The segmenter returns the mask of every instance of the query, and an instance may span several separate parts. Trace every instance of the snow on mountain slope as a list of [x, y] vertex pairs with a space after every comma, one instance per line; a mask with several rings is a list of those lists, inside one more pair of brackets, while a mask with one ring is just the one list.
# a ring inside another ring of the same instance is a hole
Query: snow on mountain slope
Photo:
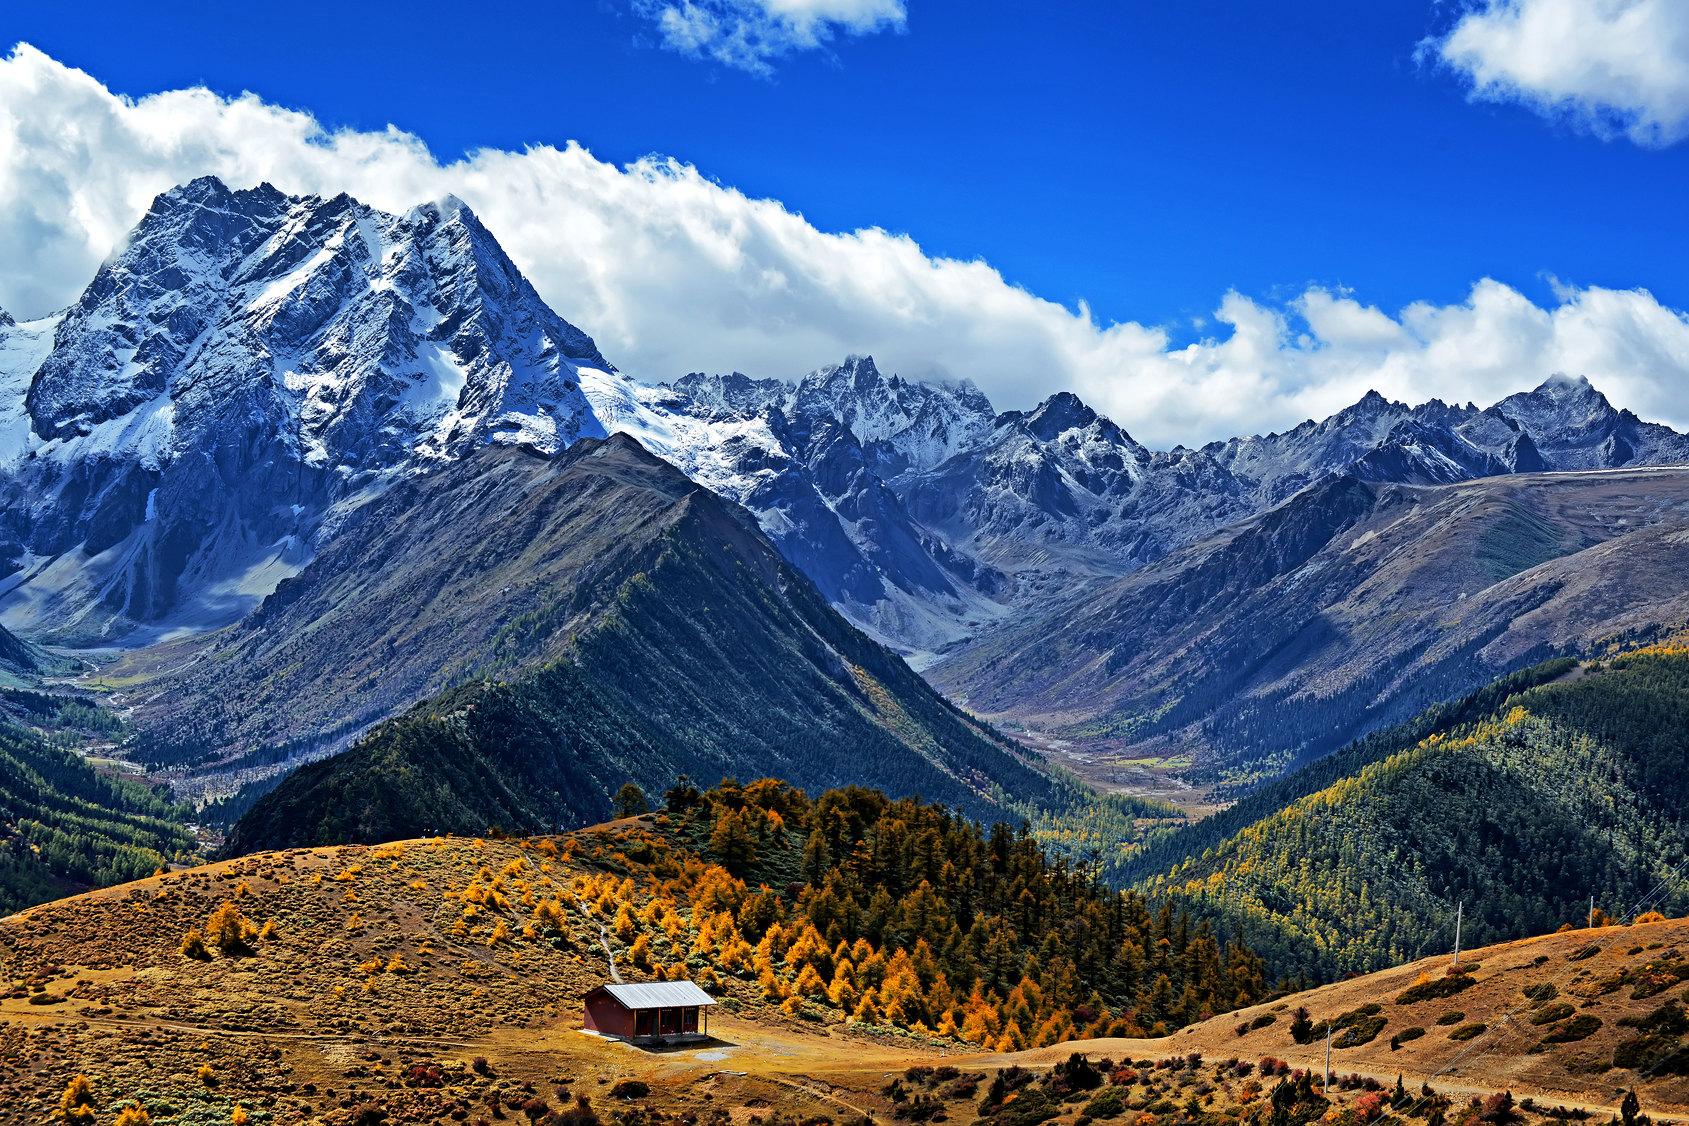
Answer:
[[32, 377], [52, 349], [55, 330], [60, 319], [59, 315], [21, 324], [0, 309], [0, 471], [8, 471], [16, 466], [34, 445], [29, 416], [25, 401]]
[[387, 479], [489, 442], [526, 442], [553, 453], [583, 435], [605, 435], [581, 383], [618, 380], [589, 337], [550, 311], [471, 212], [452, 198], [388, 216], [348, 198], [290, 197], [268, 186], [237, 192], [208, 177], [164, 194], [53, 329], [44, 355], [44, 325], [7, 328], [0, 531], [14, 576], [6, 610], [12, 624], [78, 641], [116, 637], [139, 623], [183, 622], [198, 629], [237, 616], [308, 558], [317, 541]]
[[1689, 439], [1615, 409], [1583, 379], [1559, 377], [1488, 408], [1393, 403], [1374, 393], [1324, 421], [1191, 449], [1152, 452], [1069, 393], [1001, 416], [972, 385], [910, 382], [857, 355], [793, 381], [692, 373], [666, 386], [637, 382], [609, 365], [588, 336], [549, 309], [469, 209], [450, 198], [389, 216], [349, 198], [290, 197], [268, 186], [238, 192], [208, 178], [163, 193], [70, 310], [26, 325], [0, 314], [0, 610], [8, 626], [71, 643], [135, 642], [174, 629], [201, 629], [232, 622], [305, 562], [393, 481], [454, 460], [485, 443], [522, 443], [552, 454], [579, 438], [624, 431], [701, 483], [751, 510], [777, 545], [855, 623], [921, 662], [998, 621], [1151, 562], [1209, 532], [1266, 510], [1338, 473], [1378, 482], [1443, 483], [1514, 472], [1689, 462]]

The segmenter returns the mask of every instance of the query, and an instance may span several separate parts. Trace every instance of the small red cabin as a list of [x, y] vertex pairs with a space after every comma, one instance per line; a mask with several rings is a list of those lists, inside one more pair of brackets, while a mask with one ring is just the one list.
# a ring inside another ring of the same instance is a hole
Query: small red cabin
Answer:
[[639, 1044], [682, 1043], [707, 1039], [707, 1009], [718, 1002], [693, 982], [687, 981], [634, 984], [604, 984], [593, 989], [584, 998], [584, 1025], [587, 1030]]

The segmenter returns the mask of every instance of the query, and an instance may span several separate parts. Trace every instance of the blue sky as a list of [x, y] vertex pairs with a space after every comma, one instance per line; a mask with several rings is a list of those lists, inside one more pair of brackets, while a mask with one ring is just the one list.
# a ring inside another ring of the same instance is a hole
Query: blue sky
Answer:
[[[15, 4], [0, 13], [0, 41], [31, 44], [0, 67], [0, 306], [33, 315], [70, 300], [155, 191], [207, 171], [241, 185], [268, 179], [292, 191], [347, 191], [392, 210], [450, 190], [471, 201], [552, 305], [593, 333], [616, 363], [646, 379], [730, 368], [786, 377], [861, 350], [916, 378], [973, 378], [1003, 407], [1026, 407], [1055, 389], [1074, 389], [1151, 442], [1194, 441], [1321, 416], [1375, 387], [1394, 397], [1492, 400], [1563, 369], [1588, 376], [1638, 412], [1689, 426], [1689, 212], [1680, 201], [1689, 175], [1689, 7], [1678, 0], [1298, 0], [1284, 4], [1084, 0], [1052, 5], [958, 0], [603, 0], [542, 4], [300, 2], [276, 6], [88, 1], [75, 7]], [[768, 29], [769, 10], [832, 14], [747, 66], [717, 39], [687, 51], [661, 15]], [[907, 239], [855, 235], [875, 227]]]
[[5, 40], [24, 40], [134, 96], [196, 84], [310, 110], [326, 124], [376, 130], [390, 123], [422, 137], [443, 159], [476, 148], [574, 140], [617, 164], [654, 152], [681, 158], [722, 183], [781, 200], [827, 231], [875, 225], [914, 236], [930, 254], [990, 260], [1010, 281], [1064, 304], [1085, 298], [1103, 319], [1168, 323], [1205, 315], [1227, 288], [1266, 298], [1313, 283], [1352, 288], [1361, 299], [1393, 308], [1414, 300], [1456, 301], [1477, 277], [1492, 276], [1544, 301], [1550, 274], [1579, 285], [1643, 286], [1673, 306], [1689, 305], [1689, 209], [1682, 206], [1689, 147], [1647, 150], [1546, 121], [1520, 106], [1469, 102], [1459, 77], [1413, 58], [1418, 41], [1447, 29], [1452, 13], [1422, 0], [1148, 3], [1096, 0], [1036, 6], [992, 0], [911, 0], [904, 30], [835, 39], [829, 49], [790, 54], [767, 79], [662, 49], [653, 27], [620, 4], [296, 3], [281, 11], [270, 5], [100, 3], [12, 6], [0, 18]]

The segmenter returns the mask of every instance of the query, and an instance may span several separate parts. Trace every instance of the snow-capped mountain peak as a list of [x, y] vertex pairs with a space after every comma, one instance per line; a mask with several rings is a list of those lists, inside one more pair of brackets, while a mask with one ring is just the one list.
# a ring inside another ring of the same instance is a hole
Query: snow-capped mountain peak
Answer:
[[[196, 556], [212, 551], [245, 561], [304, 556], [328, 511], [360, 490], [491, 441], [527, 443], [552, 453], [584, 435], [605, 435], [582, 383], [614, 380], [614, 371], [587, 335], [552, 312], [466, 204], [449, 198], [389, 216], [348, 197], [290, 196], [268, 185], [237, 191], [208, 176], [162, 194], [55, 327], [51, 345], [29, 371], [21, 405], [28, 424], [7, 426], [3, 468], [14, 474], [4, 533], [44, 557], [82, 540], [91, 555], [127, 543], [97, 586], [97, 603], [128, 621], [149, 619], [180, 603], [179, 577], [198, 584]], [[200, 578], [223, 581], [228, 559]], [[6, 365], [12, 385], [29, 365]], [[157, 554], [160, 535], [178, 546]]]

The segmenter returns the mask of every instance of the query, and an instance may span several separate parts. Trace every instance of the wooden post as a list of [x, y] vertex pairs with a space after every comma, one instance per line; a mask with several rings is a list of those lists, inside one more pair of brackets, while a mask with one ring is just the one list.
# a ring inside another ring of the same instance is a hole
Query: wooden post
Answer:
[[1325, 1061], [1325, 1079], [1324, 1086], [1328, 1099], [1331, 1082], [1331, 1063], [1332, 1029], [1329, 1020], [1328, 1023], [1327, 1039]]
[[1457, 926], [1454, 949], [1454, 965], [1458, 967], [1461, 941], [1461, 931], [1463, 919], [1463, 900], [1457, 907]]

